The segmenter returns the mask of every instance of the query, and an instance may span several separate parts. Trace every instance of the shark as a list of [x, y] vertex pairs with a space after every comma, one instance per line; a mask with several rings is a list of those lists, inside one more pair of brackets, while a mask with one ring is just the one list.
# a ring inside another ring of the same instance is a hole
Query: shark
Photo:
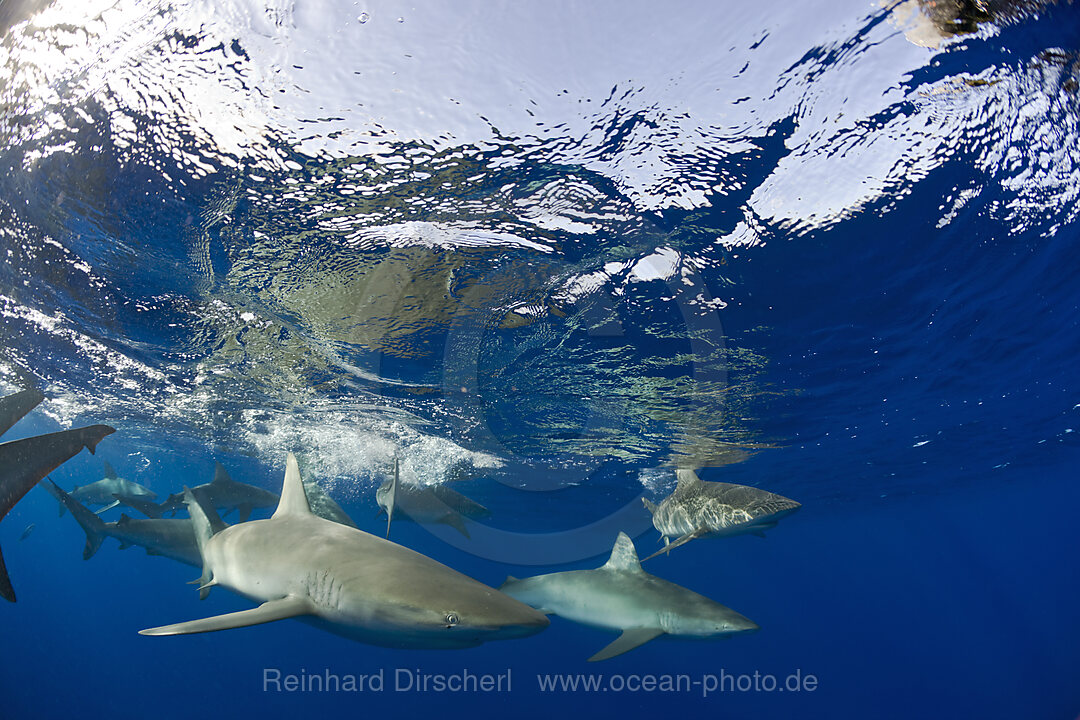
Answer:
[[50, 492], [68, 509], [87, 535], [83, 555], [84, 560], [88, 560], [97, 552], [105, 538], [112, 537], [120, 541], [120, 550], [134, 546], [143, 547], [149, 555], [163, 556], [194, 567], [201, 567], [201, 559], [191, 518], [134, 519], [122, 514], [118, 521], [106, 522], [52, 482], [45, 480], [51, 487]]
[[648, 560], [662, 553], [666, 553], [697, 538], [750, 534], [764, 537], [764, 531], [775, 527], [780, 519], [797, 511], [802, 504], [783, 496], [752, 487], [721, 482], [708, 482], [700, 480], [695, 471], [690, 469], [677, 469], [677, 488], [658, 505], [642, 497], [645, 508], [652, 514], [653, 525], [662, 535], [665, 546], [644, 559]]
[[[274, 507], [279, 502], [279, 496], [273, 492], [251, 485], [233, 480], [221, 463], [216, 463], [214, 477], [212, 482], [191, 488], [206, 504], [210, 504], [225, 516], [235, 510], [237, 514], [237, 523], [248, 520], [253, 510]], [[184, 493], [173, 493], [160, 506], [161, 512], [174, 511], [185, 506]]]
[[440, 485], [435, 486], [404, 484], [400, 482], [398, 464], [395, 459], [393, 478], [383, 483], [376, 492], [376, 501], [380, 508], [379, 514], [387, 513], [387, 525], [386, 538], [389, 538], [391, 524], [398, 509], [408, 518], [421, 523], [439, 523], [449, 525], [467, 538], [471, 537], [465, 525], [465, 518], [477, 519], [491, 516], [490, 511], [482, 505], [447, 487]]
[[[114, 432], [114, 428], [104, 425], [94, 425], [0, 443], [0, 521], [25, 494], [44, 477], [85, 448], [93, 453], [101, 439]], [[38, 391], [28, 390], [0, 399], [0, 429], [7, 430], [45, 398]], [[11, 602], [16, 602], [16, 595], [0, 552], [0, 596]]]
[[[203, 504], [211, 504], [227, 513], [238, 509], [238, 523], [247, 520], [254, 508], [274, 507], [279, 500], [279, 495], [254, 486], [232, 481], [224, 467], [218, 463], [213, 483], [191, 489], [197, 494], [202, 493]], [[353, 527], [357, 526], [344, 510], [315, 481], [304, 481], [304, 486], [312, 511], [321, 517]], [[159, 504], [142, 497], [113, 495], [119, 502], [138, 511], [148, 518], [162, 518], [166, 511], [176, 512], [178, 506], [175, 501], [183, 498], [183, 493], [172, 494], [164, 503]]]
[[660, 636], [683, 638], [715, 638], [759, 630], [755, 623], [734, 610], [688, 589], [645, 572], [641, 566], [632, 540], [625, 533], [619, 532], [607, 563], [597, 569], [566, 571], [520, 579], [508, 577], [500, 590], [545, 613], [551, 613], [579, 623], [620, 632], [620, 636], [587, 660], [594, 662], [616, 657]]
[[355, 528], [321, 518], [312, 514], [295, 456], [289, 452], [280, 502], [271, 518], [227, 526], [190, 491], [185, 494], [202, 560], [200, 597], [205, 597], [212, 587], [220, 585], [261, 604], [257, 608], [143, 630], [139, 634], [157, 636], [209, 632], [296, 618], [327, 631], [368, 644], [406, 648], [460, 648], [477, 646], [487, 641], [525, 637], [541, 631], [550, 623], [545, 615], [506, 595], [417, 552]]
[[[121, 504], [114, 496], [116, 495], [146, 498], [151, 500], [156, 497], [156, 493], [137, 483], [119, 477], [116, 471], [106, 460], [104, 464], [103, 479], [81, 486], [76, 485], [70, 492], [71, 496], [83, 504], [92, 505], [103, 505], [96, 512], [100, 514]], [[66, 508], [62, 503], [59, 508], [59, 513], [62, 517]]]

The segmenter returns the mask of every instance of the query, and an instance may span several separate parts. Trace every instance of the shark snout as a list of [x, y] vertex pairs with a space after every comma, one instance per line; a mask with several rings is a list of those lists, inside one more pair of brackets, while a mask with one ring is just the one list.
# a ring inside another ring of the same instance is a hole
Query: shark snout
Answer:
[[499, 593], [492, 603], [487, 605], [484, 612], [471, 613], [470, 622], [462, 622], [466, 626], [471, 625], [473, 630], [490, 639], [511, 639], [525, 637], [538, 633], [551, 623], [546, 615], [509, 596]]
[[735, 618], [728, 619], [725, 624], [727, 627], [726, 632], [731, 633], [743, 633], [754, 632], [760, 630], [760, 626], [748, 618], [744, 616], [736, 614]]
[[547, 616], [522, 603], [513, 600], [514, 607], [504, 607], [497, 617], [487, 618], [487, 630], [494, 635], [502, 639], [510, 639], [530, 636], [539, 632], [548, 626], [550, 622]]

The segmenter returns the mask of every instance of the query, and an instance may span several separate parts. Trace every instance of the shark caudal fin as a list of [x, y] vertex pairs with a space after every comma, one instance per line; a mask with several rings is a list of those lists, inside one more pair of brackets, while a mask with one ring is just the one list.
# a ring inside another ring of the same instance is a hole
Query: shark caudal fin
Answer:
[[386, 499], [387, 524], [386, 537], [387, 541], [390, 536], [390, 530], [396, 504], [396, 500], [399, 484], [399, 461], [395, 455], [394, 461], [393, 478]]
[[296, 457], [291, 451], [287, 457], [287, 464], [282, 491], [278, 506], [271, 518], [276, 519], [289, 515], [312, 515], [311, 510], [305, 492]]
[[[59, 466], [78, 453], [85, 447], [92, 453], [102, 438], [114, 432], [114, 428], [102, 424], [0, 443], [0, 519], [7, 515], [14, 505], [35, 485]], [[17, 600], [3, 561], [0, 557], [0, 597], [12, 602]]]
[[208, 503], [204, 503], [198, 496], [185, 486], [184, 491], [184, 497], [194, 530], [197, 544], [203, 562], [202, 567], [202, 573], [199, 579], [199, 588], [200, 600], [205, 599], [214, 583], [213, 578], [213, 573], [206, 561], [205, 546], [211, 537], [225, 528], [225, 524], [221, 519], [216, 510]]
[[97, 515], [73, 498], [66, 492], [50, 480], [45, 480], [46, 486], [49, 490], [71, 513], [86, 534], [86, 543], [83, 553], [83, 559], [87, 560], [95, 554], [106, 536], [106, 525]]

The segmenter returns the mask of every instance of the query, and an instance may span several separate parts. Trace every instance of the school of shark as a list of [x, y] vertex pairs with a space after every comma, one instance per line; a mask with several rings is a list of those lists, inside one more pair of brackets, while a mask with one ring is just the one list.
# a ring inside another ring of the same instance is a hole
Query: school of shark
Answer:
[[[468, 524], [491, 515], [484, 506], [447, 487], [402, 483], [397, 462], [374, 498], [387, 520], [385, 538], [363, 531], [316, 482], [303, 480], [297, 458], [288, 452], [280, 493], [233, 480], [219, 463], [210, 482], [170, 493], [159, 503], [156, 491], [122, 477], [105, 461], [102, 480], [65, 490], [47, 476], [86, 447], [91, 454], [114, 427], [93, 425], [0, 443], [0, 520], [37, 484], [57, 499], [60, 515], [70, 514], [86, 534], [84, 560], [94, 556], [107, 538], [200, 569], [199, 599], [220, 586], [257, 603], [254, 607], [229, 614], [182, 621], [139, 631], [147, 637], [212, 632], [291, 619], [364, 643], [397, 648], [465, 648], [496, 640], [521, 639], [549, 627], [549, 615], [618, 633], [612, 642], [587, 659], [592, 662], [614, 658], [656, 638], [709, 639], [754, 632], [759, 626], [744, 615], [694, 591], [644, 571], [642, 563], [698, 539], [763, 534], [802, 506], [797, 501], [753, 487], [701, 480], [694, 469], [678, 468], [676, 490], [658, 503], [642, 499], [664, 546], [641, 561], [631, 537], [619, 531], [608, 561], [597, 569], [564, 571], [520, 579], [510, 576], [497, 590], [388, 538], [394, 518], [445, 524], [469, 538]], [[0, 398], [0, 436], [46, 399], [42, 393], [29, 388]], [[0, 554], [0, 595], [12, 603], [17, 599]], [[102, 515], [122, 506], [120, 518], [109, 522]], [[269, 517], [252, 518], [259, 511], [273, 512]]]

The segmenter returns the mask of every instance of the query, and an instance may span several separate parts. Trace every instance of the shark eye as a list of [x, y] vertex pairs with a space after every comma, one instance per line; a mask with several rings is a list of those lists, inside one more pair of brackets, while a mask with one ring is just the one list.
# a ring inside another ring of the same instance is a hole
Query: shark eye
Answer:
[[458, 624], [459, 618], [456, 613], [451, 612], [446, 615], [445, 619], [448, 627], [452, 627]]

